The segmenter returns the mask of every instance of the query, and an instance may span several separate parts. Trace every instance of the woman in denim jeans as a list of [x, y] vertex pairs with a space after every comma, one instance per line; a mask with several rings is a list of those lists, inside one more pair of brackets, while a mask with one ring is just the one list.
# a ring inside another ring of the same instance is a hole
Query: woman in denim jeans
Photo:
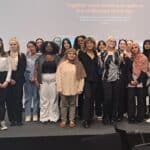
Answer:
[[[25, 74], [25, 79], [26, 81], [24, 85], [25, 104], [25, 121], [27, 122], [31, 121], [31, 117], [32, 119], [34, 121], [38, 121], [38, 111], [39, 105], [38, 90], [35, 84], [33, 75], [34, 73], [34, 68], [35, 62], [39, 56], [37, 53], [37, 49], [36, 44], [34, 41], [29, 41], [27, 44], [28, 53], [26, 57], [27, 61], [27, 64]], [[33, 101], [33, 119], [31, 116], [31, 111], [32, 103]]]

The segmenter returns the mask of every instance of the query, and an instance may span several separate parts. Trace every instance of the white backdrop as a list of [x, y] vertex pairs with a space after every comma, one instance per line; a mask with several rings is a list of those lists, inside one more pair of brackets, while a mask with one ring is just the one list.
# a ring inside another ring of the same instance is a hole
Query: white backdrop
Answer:
[[5, 45], [6, 51], [8, 48], [8, 42], [9, 38], [14, 36], [18, 38], [21, 44], [22, 51], [26, 50], [25, 49], [25, 45], [29, 40], [33, 40], [39, 37], [49, 40], [53, 39], [56, 36], [74, 38], [74, 36], [82, 34], [92, 36], [97, 40], [103, 39], [105, 40], [108, 35], [114, 35], [117, 39], [124, 38], [133, 39], [140, 42], [147, 38], [150, 38], [150, 34], [149, 29], [150, 25], [149, 12], [150, 0], [0, 0], [0, 36], [5, 40]]

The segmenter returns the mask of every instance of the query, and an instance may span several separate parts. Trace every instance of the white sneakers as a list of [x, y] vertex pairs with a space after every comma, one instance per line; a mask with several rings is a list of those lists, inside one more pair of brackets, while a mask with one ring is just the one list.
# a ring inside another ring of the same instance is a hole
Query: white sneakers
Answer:
[[31, 120], [31, 116], [26, 116], [25, 118], [25, 122], [30, 122]]
[[37, 115], [33, 115], [33, 120], [34, 122], [38, 121], [38, 116]]
[[102, 116], [97, 116], [97, 120], [100, 121], [102, 120]]
[[[31, 122], [31, 116], [26, 116], [25, 118], [25, 122]], [[37, 115], [33, 115], [33, 120], [34, 122], [38, 121], [38, 116]]]
[[148, 123], [150, 123], [150, 118], [145, 121]]
[[7, 130], [8, 128], [5, 123], [5, 121], [2, 121], [0, 124], [1, 128], [0, 126], [0, 130]]

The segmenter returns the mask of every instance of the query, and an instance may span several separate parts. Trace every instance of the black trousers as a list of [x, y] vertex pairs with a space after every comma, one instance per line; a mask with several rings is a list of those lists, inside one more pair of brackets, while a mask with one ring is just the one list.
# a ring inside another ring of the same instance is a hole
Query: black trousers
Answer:
[[117, 119], [118, 106], [119, 98], [119, 93], [118, 93], [120, 85], [120, 80], [115, 81], [111, 82], [103, 81], [104, 94], [104, 98], [103, 109], [104, 113], [103, 117], [104, 119], [106, 118], [112, 120], [112, 119], [115, 120]]
[[0, 89], [0, 121], [3, 121], [5, 118], [5, 110], [6, 112], [5, 108], [6, 96], [6, 90], [8, 89]]
[[[0, 88], [0, 121], [3, 121], [5, 118], [5, 111], [6, 97], [7, 87], [6, 89]], [[7, 75], [7, 72], [0, 72], [0, 81], [1, 85], [5, 80]]]
[[23, 90], [23, 84], [19, 83], [14, 84], [16, 85], [10, 85], [8, 88], [7, 95], [7, 99], [6, 101], [7, 105], [8, 117], [10, 122], [14, 122], [21, 123], [22, 121], [22, 113], [23, 107], [22, 109], [23, 104], [22, 106]]
[[[143, 96], [144, 94], [144, 115], [147, 116], [145, 115], [150, 114], [150, 95], [149, 97], [148, 94], [148, 88], [146, 87], [143, 88], [143, 94], [144, 92]], [[147, 106], [146, 101], [147, 95], [148, 96], [149, 104], [147, 109]]]
[[128, 98], [127, 93], [128, 95], [126, 82], [123, 76], [120, 80], [120, 89], [119, 94], [120, 94], [119, 98], [118, 109], [118, 116], [119, 118], [123, 118], [123, 114], [127, 112], [127, 110]]
[[102, 105], [104, 101], [104, 93], [103, 88], [102, 81], [100, 78], [97, 83], [96, 90], [95, 105], [95, 112], [96, 116], [102, 116], [103, 106]]
[[78, 102], [77, 113], [79, 118], [82, 119], [82, 115], [83, 103], [83, 93], [81, 93], [78, 97]]
[[[142, 121], [144, 118], [144, 110], [145, 112], [144, 107], [144, 101], [143, 88], [128, 88], [128, 117], [129, 121], [131, 119], [135, 119], [135, 118]], [[137, 106], [136, 108], [136, 103], [135, 96], [137, 96]]]
[[85, 81], [85, 83], [83, 97], [82, 113], [82, 119], [88, 121], [92, 120], [94, 115], [94, 104], [96, 93], [96, 82]]

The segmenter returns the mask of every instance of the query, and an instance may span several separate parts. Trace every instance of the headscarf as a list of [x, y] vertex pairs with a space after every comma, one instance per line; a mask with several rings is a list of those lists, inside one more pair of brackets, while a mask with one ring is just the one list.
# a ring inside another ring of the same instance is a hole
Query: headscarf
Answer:
[[78, 59], [76, 50], [73, 48], [71, 48], [67, 50], [66, 51], [63, 58], [62, 59], [60, 63], [60, 64], [65, 61], [68, 60], [68, 55], [67, 57], [68, 53], [72, 52], [76, 54], [76, 56], [74, 60], [73, 61], [69, 61], [76, 66], [76, 76], [77, 80], [79, 80], [86, 77], [85, 69], [84, 68], [82, 64]]
[[147, 72], [148, 70], [148, 60], [146, 56], [140, 52], [140, 48], [138, 43], [133, 43], [133, 45], [137, 46], [139, 50], [137, 54], [133, 54], [133, 74], [137, 76], [138, 78], [140, 76], [141, 72]]

